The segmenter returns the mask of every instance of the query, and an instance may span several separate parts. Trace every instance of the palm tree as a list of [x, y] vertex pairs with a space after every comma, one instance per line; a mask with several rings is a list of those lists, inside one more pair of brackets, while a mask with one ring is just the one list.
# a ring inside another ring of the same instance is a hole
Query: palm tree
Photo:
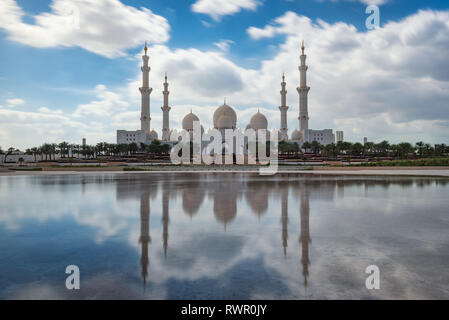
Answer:
[[305, 152], [311, 148], [311, 144], [308, 142], [304, 142], [302, 145], [302, 150], [303, 148]]
[[68, 157], [69, 151], [69, 143], [65, 141], [64, 141], [60, 143], [59, 142], [58, 147], [60, 151], [61, 157], [64, 158], [66, 154]]
[[426, 143], [424, 146], [424, 152], [425, 156], [428, 156], [434, 153], [434, 149], [433, 148], [430, 144]]
[[415, 152], [415, 148], [409, 143], [403, 142], [397, 145], [397, 151], [399, 156], [407, 158], [410, 154]]
[[418, 142], [416, 142], [415, 146], [418, 152], [418, 154], [421, 158], [423, 156], [424, 152], [424, 142], [422, 141]]
[[11, 155], [15, 150], [16, 152], [16, 149], [12, 147], [9, 147], [7, 151], [4, 158], [4, 160], [5, 164], [8, 156], [9, 155]]
[[104, 155], [106, 150], [106, 145], [105, 147], [106, 143], [104, 142], [99, 142], [101, 143], [97, 143], [96, 148], [97, 153], [103, 155]]
[[364, 147], [361, 143], [357, 142], [357, 143], [352, 144], [350, 149], [350, 153], [353, 155], [359, 155], [363, 152], [364, 148]]
[[316, 154], [320, 153], [320, 152], [323, 148], [323, 147], [320, 143], [315, 140], [311, 143], [310, 147], [313, 153]]
[[34, 161], [37, 162], [37, 155], [39, 152], [39, 148], [35, 147], [34, 147], [30, 149], [31, 152], [34, 156]]
[[383, 141], [379, 143], [374, 145], [375, 152], [383, 156], [386, 156], [390, 148], [390, 145], [388, 141], [384, 140]]
[[[135, 154], [138, 150], [138, 146], [137, 144], [133, 142], [134, 143], [129, 144], [128, 148], [131, 154]], [[155, 140], [152, 142], [157, 141], [159, 140]], [[159, 143], [160, 145], [160, 142]]]
[[332, 143], [325, 146], [324, 146], [323, 150], [323, 154], [327, 156], [334, 156], [338, 155], [338, 149], [335, 143]]
[[56, 160], [56, 155], [58, 152], [58, 145], [55, 143], [53, 143], [49, 146], [51, 147], [50, 151], [51, 149], [51, 153], [53, 156], [53, 160]]
[[374, 148], [374, 143], [372, 142], [368, 142], [364, 144], [363, 154], [365, 155], [370, 154], [373, 152]]

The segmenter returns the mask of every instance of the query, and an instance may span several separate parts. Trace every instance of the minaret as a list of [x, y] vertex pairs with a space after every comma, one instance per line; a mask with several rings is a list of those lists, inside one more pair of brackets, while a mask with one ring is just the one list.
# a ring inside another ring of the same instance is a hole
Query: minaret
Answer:
[[286, 105], [286, 96], [287, 92], [285, 88], [286, 86], [284, 73], [283, 72], [281, 85], [282, 89], [280, 92], [281, 96], [281, 105], [279, 108], [281, 114], [280, 131], [282, 136], [282, 140], [287, 140], [288, 138], [287, 117], [287, 111], [289, 107], [287, 106]]
[[142, 87], [139, 89], [141, 93], [141, 130], [144, 130], [149, 136], [150, 132], [150, 95], [153, 89], [149, 87], [149, 72], [151, 69], [148, 64], [149, 58], [147, 54], [148, 47], [146, 41], [144, 46], [145, 55], [142, 56], [143, 64], [141, 68], [142, 74]]
[[308, 67], [306, 64], [306, 57], [307, 57], [304, 53], [304, 40], [301, 47], [302, 55], [300, 56], [301, 64], [299, 67], [300, 75], [300, 85], [297, 89], [299, 96], [299, 117], [298, 117], [301, 136], [301, 141], [304, 142], [305, 132], [308, 128], [308, 122], [309, 118], [308, 113], [308, 93], [310, 89], [307, 85], [306, 72], [307, 74]]
[[151, 239], [149, 231], [150, 229], [150, 210], [149, 199], [150, 195], [146, 192], [141, 194], [140, 206], [141, 224], [141, 232], [139, 242], [141, 245], [141, 258], [140, 262], [141, 266], [141, 276], [142, 274], [144, 289], [146, 286], [146, 280], [148, 273], [149, 257], [148, 255], [149, 243], [151, 243]]
[[162, 137], [162, 141], [169, 141], [170, 139], [169, 118], [169, 112], [171, 109], [168, 104], [168, 97], [170, 92], [168, 90], [167, 74], [165, 72], [165, 82], [163, 83], [164, 87], [163, 95], [164, 97], [163, 105], [161, 108], [163, 112], [163, 120]]

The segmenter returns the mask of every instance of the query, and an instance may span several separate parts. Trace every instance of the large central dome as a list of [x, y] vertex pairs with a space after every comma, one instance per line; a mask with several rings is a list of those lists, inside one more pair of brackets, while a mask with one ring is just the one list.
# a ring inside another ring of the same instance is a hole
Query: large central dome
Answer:
[[[214, 113], [213, 118], [214, 127], [217, 129], [225, 129], [222, 127], [226, 122], [226, 128], [235, 129], [236, 127], [237, 116], [234, 110], [231, 106], [227, 105], [226, 102], [223, 105], [216, 109]], [[221, 122], [220, 120], [221, 117]]]

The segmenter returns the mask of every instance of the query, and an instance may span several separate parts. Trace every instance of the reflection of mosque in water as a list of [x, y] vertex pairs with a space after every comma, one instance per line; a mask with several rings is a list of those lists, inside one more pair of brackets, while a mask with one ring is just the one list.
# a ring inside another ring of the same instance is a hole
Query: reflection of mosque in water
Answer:
[[181, 195], [183, 212], [192, 219], [199, 210], [206, 196], [213, 202], [213, 212], [217, 221], [222, 223], [225, 231], [227, 224], [231, 223], [237, 216], [237, 203], [243, 196], [254, 214], [260, 219], [268, 210], [270, 196], [280, 196], [281, 202], [281, 226], [283, 254], [287, 256], [288, 238], [288, 209], [289, 189], [294, 193], [299, 193], [300, 205], [300, 238], [302, 272], [305, 286], [307, 286], [308, 269], [310, 264], [309, 255], [309, 245], [311, 241], [309, 233], [309, 206], [310, 186], [303, 180], [290, 183], [253, 179], [236, 179], [232, 177], [216, 180], [203, 180], [198, 176], [192, 176], [185, 182], [173, 180], [170, 176], [166, 178], [159, 183], [154, 180], [137, 183], [130, 181], [122, 181], [117, 184], [116, 194], [118, 200], [127, 200], [139, 197], [140, 203], [140, 233], [139, 242], [141, 249], [141, 257], [140, 262], [142, 279], [145, 288], [150, 266], [149, 256], [150, 244], [154, 247], [150, 233], [150, 200], [156, 198], [158, 191], [162, 191], [161, 205], [162, 209], [162, 249], [165, 257], [167, 257], [169, 234], [169, 209], [170, 199], [175, 199]]
[[[205, 199], [209, 199], [213, 204], [213, 213], [217, 221], [222, 224], [225, 231], [227, 226], [237, 217], [238, 209], [238, 202], [244, 198], [252, 212], [260, 219], [268, 212], [270, 198], [280, 199], [280, 226], [283, 255], [287, 257], [289, 220], [288, 203], [289, 199], [299, 198], [299, 239], [303, 282], [307, 287], [310, 266], [309, 249], [311, 242], [309, 224], [310, 208], [309, 204], [310, 200], [316, 200], [333, 201], [334, 197], [343, 198], [345, 188], [364, 185], [366, 193], [371, 187], [386, 188], [393, 184], [401, 187], [410, 186], [410, 181], [388, 181], [384, 183], [356, 180], [352, 181], [311, 179], [295, 179], [288, 181], [289, 175], [281, 175], [275, 180], [260, 179], [253, 176], [241, 177], [237, 174], [226, 176], [212, 176], [193, 175], [184, 180], [168, 175], [155, 179], [138, 181], [132, 180], [121, 180], [116, 189], [117, 200], [140, 199], [140, 218], [141, 228], [139, 242], [141, 249], [141, 274], [145, 285], [148, 276], [150, 265], [149, 256], [150, 244], [154, 247], [150, 233], [150, 201], [155, 199], [161, 189], [162, 229], [162, 251], [166, 258], [169, 246], [169, 216], [170, 200], [181, 196], [183, 212], [192, 219], [197, 214]], [[423, 180], [415, 181], [418, 186], [427, 183]]]

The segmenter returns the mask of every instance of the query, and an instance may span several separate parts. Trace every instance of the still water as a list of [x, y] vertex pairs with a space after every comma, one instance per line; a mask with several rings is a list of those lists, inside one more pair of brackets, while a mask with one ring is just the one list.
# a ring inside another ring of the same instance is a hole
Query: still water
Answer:
[[[436, 178], [384, 177], [347, 177], [286, 174], [265, 178], [254, 174], [175, 174], [122, 174], [45, 175], [0, 177], [0, 299], [7, 299], [141, 299], [417, 299], [449, 299], [449, 180]], [[76, 264], [81, 270], [81, 289], [68, 291], [65, 286], [65, 267]], [[380, 290], [367, 290], [365, 268], [376, 264], [380, 270]]]

